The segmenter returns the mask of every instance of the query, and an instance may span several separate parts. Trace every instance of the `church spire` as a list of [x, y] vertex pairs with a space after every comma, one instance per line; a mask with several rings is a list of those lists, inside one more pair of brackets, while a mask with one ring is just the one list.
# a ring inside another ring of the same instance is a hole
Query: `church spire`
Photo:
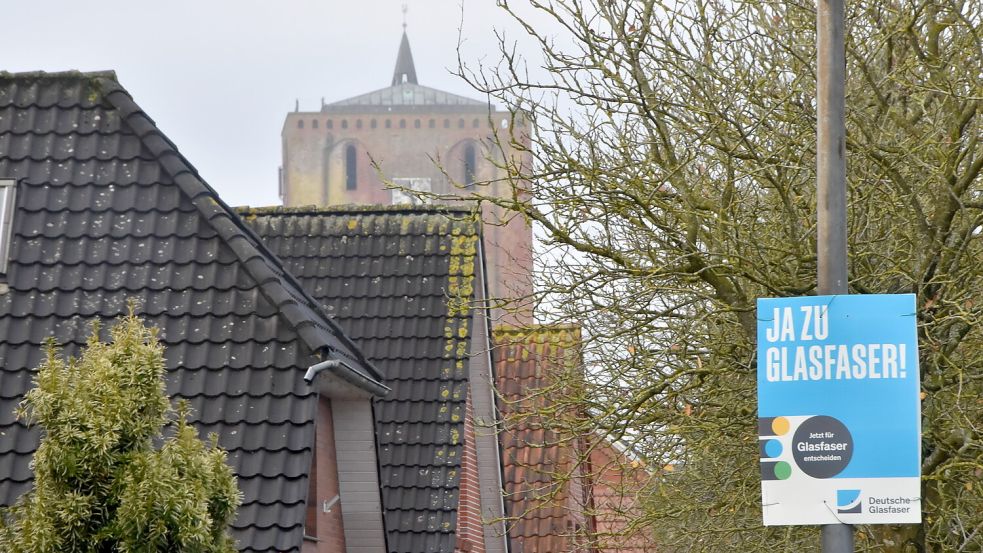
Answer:
[[414, 84], [418, 84], [415, 68], [406, 30], [406, 17], [407, 7], [404, 3], [403, 8], [403, 32], [398, 54], [392, 82], [392, 87], [404, 83]]

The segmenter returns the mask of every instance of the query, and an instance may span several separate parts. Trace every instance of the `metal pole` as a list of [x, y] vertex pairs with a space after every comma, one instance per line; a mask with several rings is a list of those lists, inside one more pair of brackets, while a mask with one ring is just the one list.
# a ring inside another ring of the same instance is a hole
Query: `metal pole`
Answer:
[[822, 526], [821, 535], [821, 544], [823, 553], [854, 553], [854, 541], [853, 526], [846, 524], [832, 524]]
[[[818, 293], [825, 295], [848, 293], [845, 157], [845, 77], [844, 0], [817, 0], [817, 221]], [[822, 525], [821, 544], [823, 553], [854, 553], [853, 527], [845, 524]]]
[[820, 294], [848, 294], [847, 271], [847, 246], [845, 164], [845, 79], [844, 13], [843, 0], [817, 0], [817, 50], [818, 56], [817, 91], [817, 145], [818, 285]]

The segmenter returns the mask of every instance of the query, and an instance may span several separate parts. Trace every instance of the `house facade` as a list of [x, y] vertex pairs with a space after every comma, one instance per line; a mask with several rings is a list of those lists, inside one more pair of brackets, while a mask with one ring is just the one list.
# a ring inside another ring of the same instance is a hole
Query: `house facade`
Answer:
[[[583, 370], [575, 328], [533, 327], [531, 310], [500, 310], [494, 299], [524, 297], [532, 288], [531, 229], [524, 223], [486, 209], [478, 219], [466, 204], [441, 201], [444, 192], [497, 179], [493, 136], [496, 129], [530, 124], [478, 103], [418, 85], [405, 33], [391, 87], [286, 119], [283, 189], [286, 202], [306, 203], [316, 192], [328, 207], [229, 209], [110, 72], [0, 74], [0, 506], [12, 504], [32, 486], [30, 461], [41, 434], [13, 415], [43, 356], [42, 345], [50, 336], [71, 356], [78, 353], [95, 321], [107, 322], [126, 312], [129, 300], [137, 301], [139, 315], [160, 329], [166, 352], [168, 394], [191, 403], [192, 421], [202, 434], [217, 433], [245, 497], [232, 531], [242, 551], [450, 553], [587, 551], [577, 537], [587, 531], [617, 529], [623, 518], [598, 518], [585, 508], [596, 504], [594, 476], [576, 463], [584, 455], [578, 440], [555, 448], [549, 434], [532, 427], [501, 435], [501, 414], [538, 394], [549, 379]], [[429, 205], [385, 188], [358, 164], [388, 143], [391, 176], [434, 201]], [[336, 174], [331, 156], [355, 146], [355, 161]], [[448, 161], [443, 171], [418, 163], [428, 150]], [[505, 321], [523, 332], [492, 334], [492, 327]], [[549, 489], [557, 503], [540, 502], [542, 489]], [[608, 470], [610, 490], [623, 476]], [[522, 344], [530, 328], [537, 338]]]
[[[381, 508], [387, 550], [394, 553], [454, 552], [503, 553], [507, 550], [499, 448], [484, 275], [481, 228], [467, 211], [444, 206], [350, 206], [339, 208], [268, 208], [239, 210], [245, 221], [258, 233], [304, 287], [349, 334], [368, 360], [384, 374], [391, 393], [374, 401], [375, 428]], [[346, 551], [363, 551], [349, 540]]]
[[[370, 399], [390, 393], [381, 374], [254, 233], [216, 194], [118, 82], [114, 73], [0, 73], [0, 179], [5, 207], [0, 214], [0, 251], [5, 252], [0, 290], [0, 506], [11, 505], [32, 486], [31, 458], [40, 440], [40, 430], [16, 418], [13, 411], [33, 382], [34, 371], [44, 357], [44, 342], [52, 338], [66, 355], [78, 355], [95, 322], [109, 322], [127, 312], [129, 301], [135, 300], [138, 314], [160, 330], [166, 358], [168, 394], [189, 401], [192, 421], [202, 435], [215, 432], [238, 479], [244, 500], [231, 530], [242, 551], [301, 551], [304, 546], [310, 488], [317, 487], [327, 506], [351, 476], [338, 469], [341, 482], [312, 475], [312, 462], [350, 448], [339, 437], [374, 431]], [[367, 524], [357, 496], [345, 495], [339, 504], [357, 515], [350, 525]], [[374, 466], [375, 448], [365, 448], [359, 462]], [[330, 460], [341, 467], [342, 454]]]

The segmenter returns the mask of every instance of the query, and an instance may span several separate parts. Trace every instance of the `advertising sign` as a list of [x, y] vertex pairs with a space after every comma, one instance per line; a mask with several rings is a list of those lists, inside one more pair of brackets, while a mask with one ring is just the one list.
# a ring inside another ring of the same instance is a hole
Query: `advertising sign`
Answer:
[[758, 300], [757, 363], [759, 434], [764, 525], [883, 524], [920, 522], [920, 391], [914, 294], [817, 296]]

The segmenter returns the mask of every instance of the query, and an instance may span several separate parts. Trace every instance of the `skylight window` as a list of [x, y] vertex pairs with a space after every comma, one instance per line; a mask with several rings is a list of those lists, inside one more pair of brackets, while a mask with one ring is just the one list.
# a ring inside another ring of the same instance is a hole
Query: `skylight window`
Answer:
[[16, 199], [16, 181], [12, 179], [0, 179], [0, 274], [6, 274], [7, 270], [12, 230], [12, 222]]

